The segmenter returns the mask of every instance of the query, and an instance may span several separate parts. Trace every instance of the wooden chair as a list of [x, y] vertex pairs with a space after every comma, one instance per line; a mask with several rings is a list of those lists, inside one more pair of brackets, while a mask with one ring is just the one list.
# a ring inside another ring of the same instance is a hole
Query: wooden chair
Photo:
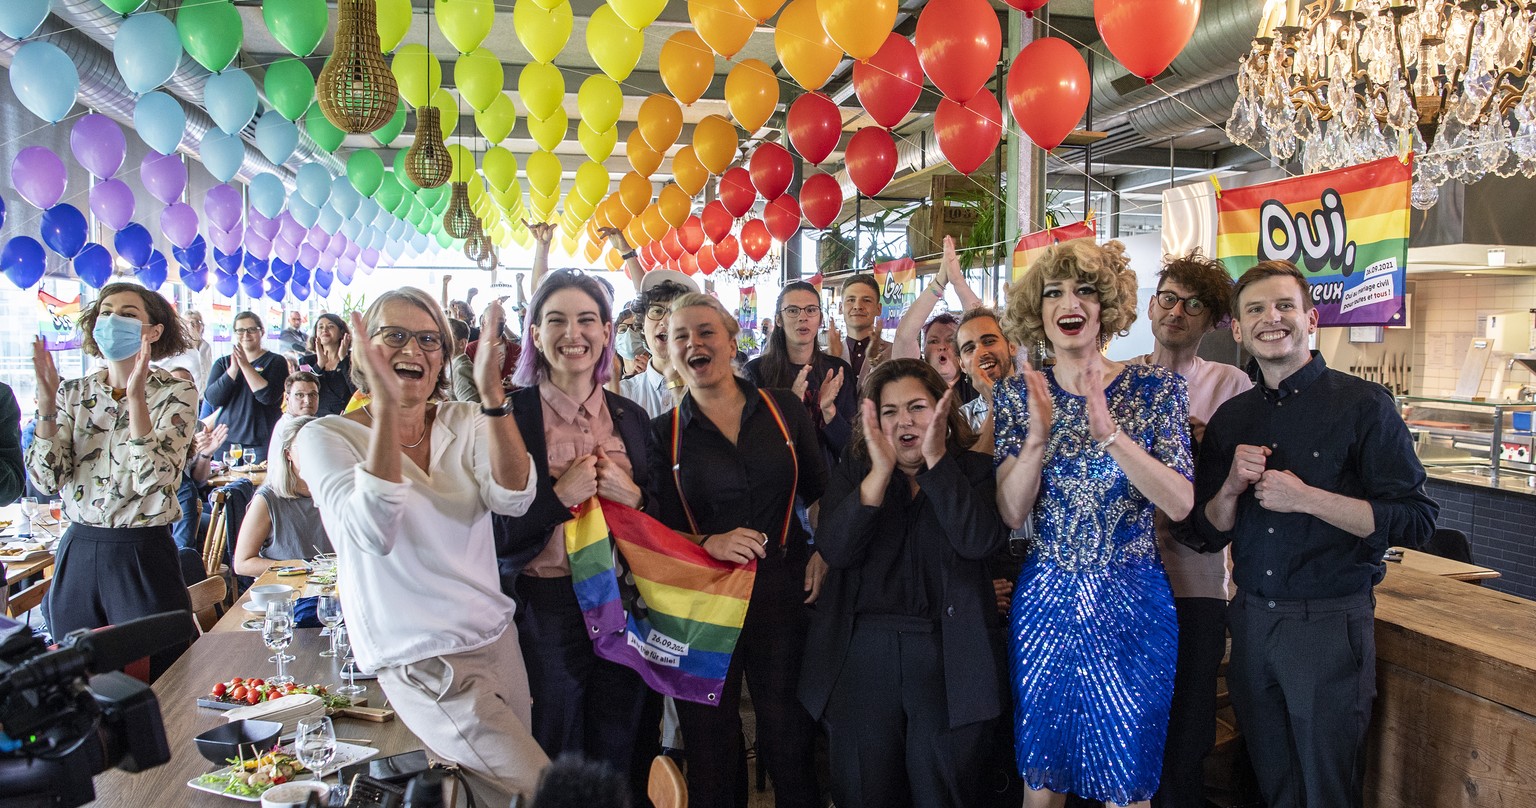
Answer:
[[27, 587], [14, 595], [7, 598], [6, 605], [6, 615], [13, 618], [19, 618], [41, 605], [51, 586], [52, 578], [47, 577]]
[[653, 761], [649, 773], [647, 793], [655, 808], [686, 808], [688, 803], [686, 784], [682, 774], [675, 761], [665, 755], [659, 755]]
[[187, 588], [191, 603], [191, 609], [198, 625], [201, 634], [209, 631], [222, 615], [221, 607], [227, 595], [228, 587], [227, 582], [223, 577], [211, 576]]

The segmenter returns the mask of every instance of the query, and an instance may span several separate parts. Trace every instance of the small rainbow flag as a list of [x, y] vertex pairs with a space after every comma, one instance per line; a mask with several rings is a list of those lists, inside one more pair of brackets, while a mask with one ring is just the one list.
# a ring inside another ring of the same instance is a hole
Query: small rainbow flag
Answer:
[[71, 301], [61, 300], [40, 289], [37, 294], [40, 306], [39, 319], [39, 333], [44, 339], [46, 349], [50, 351], [70, 350], [80, 347], [81, 337], [76, 323], [81, 311], [81, 301], [78, 295]]
[[231, 305], [227, 303], [212, 302], [210, 306], [211, 312], [206, 324], [212, 327], [210, 342], [230, 342], [232, 337], [232, 327], [233, 309]]
[[594, 498], [579, 506], [574, 519], [565, 523], [565, 539], [576, 597], [583, 612], [597, 656], [636, 670], [651, 688], [664, 695], [708, 705], [718, 705], [728, 669], [745, 618], [756, 575], [756, 562], [743, 566], [717, 561], [700, 547], [645, 514], [619, 504]]
[[1019, 239], [1013, 251], [1012, 269], [1010, 273], [1009, 282], [1016, 283], [1022, 278], [1029, 266], [1049, 248], [1060, 242], [1080, 238], [1096, 238], [1095, 224], [1091, 217], [1086, 221], [1069, 224], [1024, 235]]
[[894, 260], [875, 264], [870, 271], [883, 285], [882, 301], [881, 308], [882, 328], [891, 329], [896, 328], [901, 317], [915, 301], [918, 292], [916, 263], [911, 257], [903, 257]]

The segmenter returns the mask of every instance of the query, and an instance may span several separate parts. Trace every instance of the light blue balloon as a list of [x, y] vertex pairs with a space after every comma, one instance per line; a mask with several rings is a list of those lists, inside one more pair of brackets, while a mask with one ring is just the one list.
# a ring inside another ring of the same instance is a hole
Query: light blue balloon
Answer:
[[299, 131], [296, 125], [285, 119], [273, 110], [263, 114], [257, 123], [254, 136], [256, 145], [263, 155], [274, 164], [281, 165], [291, 157], [299, 141]]
[[328, 206], [336, 210], [343, 219], [349, 218], [355, 214], [361, 202], [362, 197], [345, 174], [337, 177], [332, 181]]
[[163, 15], [145, 12], [130, 16], [123, 21], [113, 42], [113, 57], [119, 73], [130, 90], [136, 94], [148, 93], [164, 84], [175, 72], [180, 62], [182, 50], [175, 24]]
[[162, 92], [149, 92], [138, 98], [134, 112], [134, 128], [142, 140], [153, 150], [164, 155], [174, 154], [181, 141], [186, 127], [185, 111], [177, 100]]
[[200, 157], [206, 170], [219, 182], [230, 182], [239, 171], [244, 160], [245, 154], [244, 144], [240, 136], [227, 134], [216, 129], [210, 129], [203, 137], [199, 150]]
[[[326, 203], [331, 193], [333, 179], [330, 173], [322, 166], [317, 163], [307, 163], [299, 167], [296, 173], [296, 179], [299, 195], [310, 205], [317, 209]], [[305, 226], [311, 226], [313, 221]]]
[[365, 198], [360, 205], [357, 212], [354, 217], [359, 221], [359, 225], [365, 227], [371, 225], [382, 211], [381, 206], [374, 200], [370, 198]]
[[352, 218], [344, 221], [340, 228], [342, 235], [346, 236], [349, 240], [356, 241], [364, 226], [362, 222], [356, 218]]
[[319, 209], [305, 199], [301, 190], [298, 194], [293, 195], [289, 200], [288, 211], [298, 223], [307, 229], [314, 226], [319, 217]]
[[52, 42], [34, 40], [25, 43], [17, 50], [10, 67], [10, 80], [14, 93], [26, 108], [49, 123], [56, 123], [66, 117], [73, 105], [79, 88], [78, 70], [68, 55]]
[[33, 34], [48, 15], [50, 6], [49, 0], [5, 0], [0, 5], [0, 33], [17, 40], [25, 39]]
[[258, 100], [256, 86], [244, 71], [236, 69], [212, 75], [207, 80], [204, 86], [205, 107], [219, 129], [227, 134], [238, 135], [256, 114]]
[[321, 229], [328, 234], [335, 235], [340, 228], [343, 221], [343, 217], [335, 208], [327, 206], [320, 214], [318, 218], [318, 224]]
[[263, 173], [253, 178], [248, 187], [248, 197], [253, 207], [264, 216], [273, 220], [279, 216], [287, 202], [287, 192], [281, 180], [276, 175]]

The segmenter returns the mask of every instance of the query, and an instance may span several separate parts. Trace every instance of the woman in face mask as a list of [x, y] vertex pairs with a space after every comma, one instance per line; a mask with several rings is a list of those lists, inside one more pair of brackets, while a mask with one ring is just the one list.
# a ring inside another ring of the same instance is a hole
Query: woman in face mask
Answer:
[[[58, 547], [55, 576], [45, 609], [51, 633], [57, 638], [77, 629], [93, 629], [161, 612], [191, 608], [170, 530], [181, 514], [176, 495], [194, 432], [197, 398], [194, 386], [149, 363], [182, 353], [191, 345], [182, 321], [163, 297], [131, 283], [113, 283], [84, 311], [79, 322], [85, 353], [103, 359], [107, 366], [87, 376], [60, 383], [56, 366], [41, 337], [33, 343], [38, 401], [36, 435], [26, 454], [28, 474], [40, 492], [60, 497], [69, 526]], [[157, 676], [186, 648], [185, 644], [150, 656], [151, 676]]]
[[[621, 378], [628, 379], [644, 372], [650, 362], [650, 354], [645, 342], [643, 330], [633, 309], [627, 307], [617, 317], [615, 349], [621, 360]], [[618, 392], [616, 379], [611, 382], [610, 389]]]

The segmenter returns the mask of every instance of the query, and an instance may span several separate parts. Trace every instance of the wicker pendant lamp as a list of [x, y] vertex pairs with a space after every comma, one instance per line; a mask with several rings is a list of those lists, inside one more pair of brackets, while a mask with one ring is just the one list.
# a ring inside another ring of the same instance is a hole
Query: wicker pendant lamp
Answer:
[[443, 220], [444, 232], [454, 238], [467, 239], [475, 229], [478, 229], [479, 223], [470, 206], [467, 190], [468, 186], [467, 182], [452, 182], [451, 187], [451, 196], [449, 204], [444, 213]]
[[354, 134], [375, 132], [389, 122], [396, 111], [399, 100], [397, 82], [381, 54], [375, 0], [338, 0], [338, 25], [333, 52], [322, 69], [316, 83], [316, 98], [322, 112], [329, 121], [344, 132]]
[[407, 152], [405, 160], [406, 173], [410, 180], [422, 188], [438, 188], [448, 181], [452, 172], [452, 160], [443, 139], [438, 109], [429, 104], [416, 109], [417, 122], [412, 143]]

